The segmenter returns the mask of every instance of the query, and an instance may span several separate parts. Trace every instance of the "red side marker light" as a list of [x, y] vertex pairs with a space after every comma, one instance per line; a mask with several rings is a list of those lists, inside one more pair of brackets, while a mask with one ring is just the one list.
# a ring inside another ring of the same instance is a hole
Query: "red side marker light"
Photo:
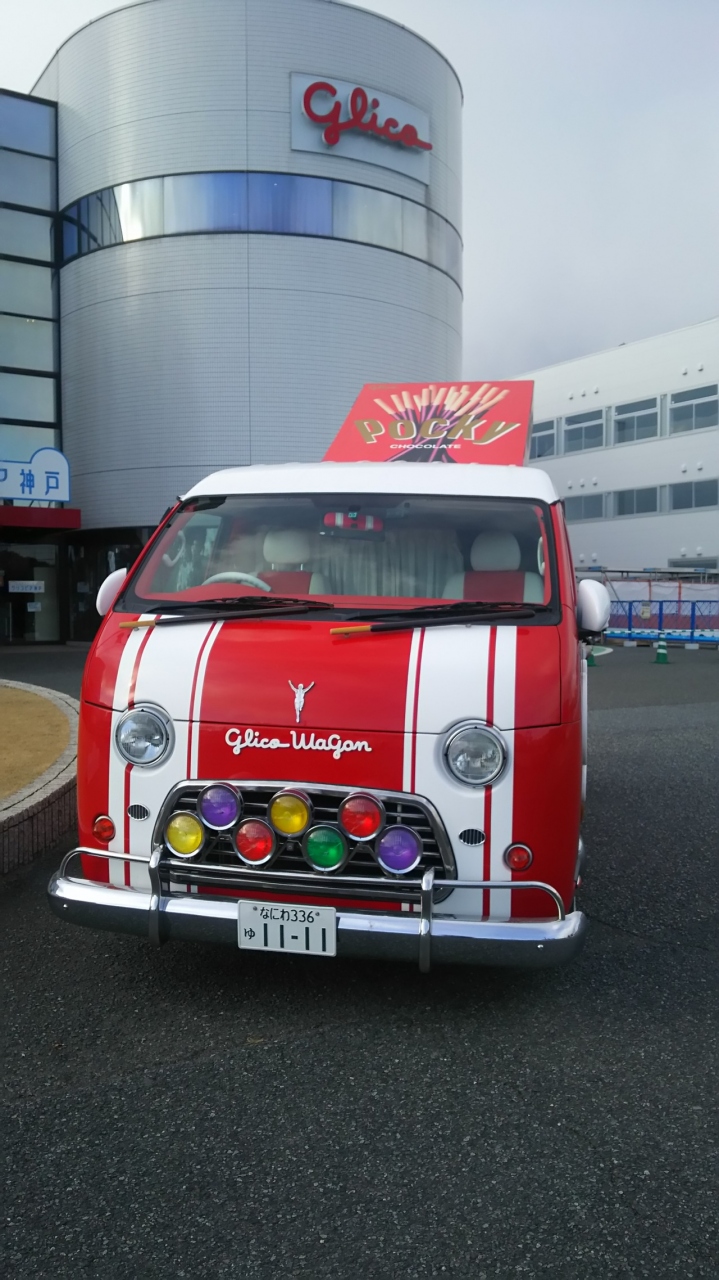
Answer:
[[103, 843], [107, 843], [114, 838], [116, 831], [115, 824], [109, 816], [105, 815], [100, 815], [93, 821], [93, 834], [97, 840]]
[[521, 872], [527, 870], [533, 861], [533, 855], [531, 851], [527, 846], [520, 844], [512, 844], [504, 852], [503, 859], [507, 867], [512, 871]]

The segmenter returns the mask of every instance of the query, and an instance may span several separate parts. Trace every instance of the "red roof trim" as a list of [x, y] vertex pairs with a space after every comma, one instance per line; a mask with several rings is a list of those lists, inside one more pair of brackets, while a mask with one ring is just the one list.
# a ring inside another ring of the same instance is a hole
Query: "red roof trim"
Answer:
[[81, 510], [76, 508], [44, 508], [18, 507], [6, 505], [0, 505], [0, 527], [31, 528], [54, 530], [79, 529], [81, 525]]

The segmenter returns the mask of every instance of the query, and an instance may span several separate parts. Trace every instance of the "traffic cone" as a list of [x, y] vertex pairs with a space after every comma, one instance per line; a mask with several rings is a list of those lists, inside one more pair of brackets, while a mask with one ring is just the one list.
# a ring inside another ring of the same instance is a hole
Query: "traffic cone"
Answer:
[[655, 664], [667, 664], [668, 662], [667, 647], [665, 633], [660, 631], [655, 660]]

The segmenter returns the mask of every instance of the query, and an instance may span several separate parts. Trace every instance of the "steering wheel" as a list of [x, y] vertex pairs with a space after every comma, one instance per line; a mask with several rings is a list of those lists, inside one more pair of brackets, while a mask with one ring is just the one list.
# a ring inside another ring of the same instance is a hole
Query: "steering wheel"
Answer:
[[230, 582], [243, 582], [267, 592], [273, 591], [271, 585], [254, 575], [237, 571], [227, 571], [212, 575], [202, 582], [203, 586], [215, 583]]

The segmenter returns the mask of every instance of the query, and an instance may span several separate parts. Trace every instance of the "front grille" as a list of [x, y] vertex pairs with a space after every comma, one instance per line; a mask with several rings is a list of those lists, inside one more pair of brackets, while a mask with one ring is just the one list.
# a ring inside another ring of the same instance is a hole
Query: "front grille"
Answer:
[[[419, 865], [407, 878], [387, 875], [378, 864], [367, 843], [355, 843], [349, 837], [350, 859], [339, 875], [315, 873], [305, 860], [299, 842], [278, 837], [280, 849], [271, 866], [252, 869], [242, 863], [236, 854], [231, 832], [210, 832], [199, 855], [181, 865], [165, 847], [165, 855], [171, 862], [169, 880], [178, 883], [221, 883], [227, 887], [231, 885], [226, 873], [228, 868], [235, 870], [243, 888], [255, 881], [265, 887], [272, 882], [275, 872], [277, 890], [285, 888], [291, 874], [312, 875], [312, 892], [346, 897], [342, 876], [361, 877], [374, 897], [381, 887], [382, 896], [414, 901], [417, 895], [411, 891], [407, 880], [418, 881], [427, 870], [434, 869], [435, 882], [456, 876], [456, 868], [449, 840], [437, 814], [428, 803], [413, 796], [365, 789], [383, 802], [387, 826], [401, 824], [412, 828], [422, 841], [422, 857]], [[304, 784], [300, 787], [312, 803], [312, 825], [325, 824], [338, 825], [338, 810], [343, 799], [353, 791], [349, 788], [312, 787]], [[268, 806], [274, 795], [289, 784], [234, 782], [243, 798], [242, 818], [267, 819]], [[155, 832], [155, 844], [163, 845], [164, 826], [171, 813], [181, 811], [195, 812], [198, 796], [208, 781], [181, 784], [165, 801]], [[362, 896], [362, 885], [347, 891], [349, 896]], [[440, 888], [435, 894], [435, 902], [445, 896]]]

